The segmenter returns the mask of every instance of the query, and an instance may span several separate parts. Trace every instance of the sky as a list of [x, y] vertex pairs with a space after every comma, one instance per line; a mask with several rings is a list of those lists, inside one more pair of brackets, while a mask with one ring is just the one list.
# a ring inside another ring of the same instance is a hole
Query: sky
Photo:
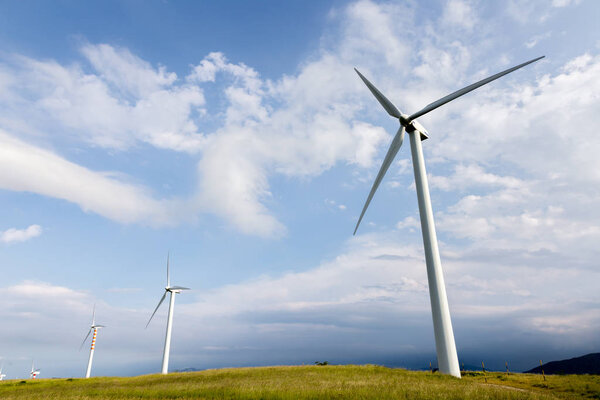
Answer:
[[160, 371], [166, 319], [165, 305], [143, 329], [164, 290], [166, 259], [170, 253], [171, 283], [194, 289], [176, 296], [170, 370], [311, 363], [369, 363], [419, 369], [436, 363], [427, 281], [409, 145], [401, 149], [370, 206], [355, 237], [351, 234], [396, 127], [352, 69], [356, 67], [407, 115], [438, 98], [489, 75], [544, 54], [545, 58], [419, 118], [431, 136], [423, 144], [450, 308], [460, 364], [531, 369], [538, 363], [600, 351], [600, 190], [600, 113], [600, 3], [591, 0], [507, 1], [226, 1], [222, 2], [162, 1], [38, 1], [0, 2], [0, 361], [8, 378], [28, 378], [32, 359], [43, 377], [83, 377], [89, 351], [80, 349], [96, 305], [96, 321], [107, 326], [99, 332], [92, 375], [128, 376]]

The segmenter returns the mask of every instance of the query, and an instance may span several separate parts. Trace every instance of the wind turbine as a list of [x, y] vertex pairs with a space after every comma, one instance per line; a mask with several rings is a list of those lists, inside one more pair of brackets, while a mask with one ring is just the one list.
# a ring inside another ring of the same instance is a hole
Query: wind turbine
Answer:
[[40, 369], [35, 369], [34, 366], [34, 362], [32, 359], [32, 365], [30, 375], [31, 379], [36, 379], [40, 373]]
[[389, 148], [371, 189], [354, 230], [355, 234], [368, 206], [389, 167], [393, 161], [403, 142], [405, 130], [409, 134], [422, 232], [424, 246], [437, 355], [439, 371], [444, 374], [449, 374], [460, 378], [460, 372], [445, 287], [435, 228], [421, 141], [428, 138], [428, 132], [416, 119], [465, 94], [544, 57], [540, 56], [465, 87], [435, 101], [429, 104], [419, 111], [411, 115], [404, 114], [355, 68], [356, 72], [388, 114], [399, 120], [400, 126]]
[[158, 304], [151, 316], [146, 326], [146, 329], [155, 314], [165, 299], [168, 293], [170, 293], [170, 298], [168, 314], [165, 340], [161, 374], [168, 374], [168, 367], [170, 351], [171, 334], [172, 330], [174, 304], [175, 298], [175, 294], [179, 293], [184, 290], [190, 290], [189, 288], [178, 286], [170, 286], [169, 265], [169, 254], [167, 260], [167, 284], [165, 288], [165, 291]]
[[1, 367], [0, 365], [0, 381], [2, 381], [6, 376], [7, 375], [2, 373], [3, 368], [3, 364]]
[[95, 349], [95, 345], [97, 334], [98, 329], [106, 326], [102, 325], [97, 325], [95, 322], [95, 306], [94, 304], [92, 323], [88, 332], [86, 336], [80, 346], [80, 351], [85, 343], [91, 332], [93, 332], [90, 352], [85, 379], [90, 377], [93, 358]]

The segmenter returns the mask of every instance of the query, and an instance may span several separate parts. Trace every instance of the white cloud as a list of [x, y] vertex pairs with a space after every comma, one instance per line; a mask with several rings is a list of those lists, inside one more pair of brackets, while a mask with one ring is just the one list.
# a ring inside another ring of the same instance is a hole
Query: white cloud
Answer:
[[114, 85], [117, 90], [123, 91], [126, 96], [131, 96], [131, 98], [143, 98], [163, 89], [173, 85], [177, 78], [176, 73], [167, 73], [165, 66], [160, 66], [157, 71], [147, 62], [134, 55], [126, 49], [118, 48], [105, 44], [94, 45], [86, 44], [81, 48], [81, 52], [87, 59], [96, 71], [101, 79], [110, 85]]
[[403, 219], [403, 220], [398, 222], [396, 226], [397, 229], [405, 229], [407, 228], [413, 231], [416, 229], [420, 229], [420, 221], [415, 218], [416, 217], [408, 216]]
[[550, 37], [551, 37], [551, 32], [546, 32], [546, 33], [538, 35], [536, 35], [531, 38], [525, 43], [525, 47], [530, 49], [534, 47], [541, 41]]
[[576, 5], [580, 3], [580, 0], [553, 0], [552, 2], [552, 6], [557, 8], [568, 7], [566, 6]]
[[516, 21], [522, 24], [541, 23], [545, 22], [550, 16], [549, 5], [547, 1], [515, 0], [509, 0], [505, 8], [507, 15]]
[[[346, 122], [343, 116], [352, 116], [350, 111], [339, 113], [329, 108], [319, 113], [297, 96], [299, 90], [316, 89], [314, 81], [304, 80], [303, 73], [322, 66], [330, 67], [328, 59], [309, 65], [298, 78], [285, 78], [276, 84], [262, 82], [254, 70], [242, 64], [230, 64], [221, 53], [211, 53], [190, 75], [185, 86], [165, 92], [164, 88], [173, 83], [174, 77], [161, 70], [157, 73], [146, 63], [124, 50], [116, 50], [106, 45], [86, 46], [83, 51], [92, 61], [101, 75], [86, 75], [77, 67], [66, 68], [52, 62], [25, 60], [34, 79], [46, 81], [36, 96], [43, 96], [38, 102], [46, 112], [59, 117], [63, 124], [77, 130], [90, 129], [93, 143], [121, 149], [141, 140], [162, 148], [191, 151], [203, 149], [203, 156], [198, 165], [199, 181], [197, 194], [188, 200], [178, 201], [190, 203], [184, 208], [192, 213], [213, 212], [223, 217], [244, 233], [269, 236], [282, 234], [285, 230], [264, 204], [270, 197], [268, 180], [273, 171], [293, 176], [317, 175], [342, 160], [364, 166], [370, 165], [378, 144], [385, 136], [384, 131], [362, 122]], [[12, 147], [6, 163], [29, 163], [18, 181], [15, 176], [4, 176], [3, 187], [12, 190], [24, 190], [75, 202], [83, 208], [121, 222], [138, 222], [148, 219], [153, 223], [163, 224], [166, 219], [168, 204], [153, 199], [143, 188], [125, 184], [68, 162], [46, 151], [36, 149], [4, 133], [2, 139]], [[162, 121], [177, 121], [177, 115], [182, 116], [180, 125], [196, 129], [188, 119], [194, 94], [201, 94], [201, 89], [192, 83], [208, 79], [202, 75], [209, 65], [214, 74], [221, 73], [232, 82], [223, 91], [228, 103], [223, 126], [208, 136], [189, 136], [176, 129], [162, 131]], [[112, 77], [120, 67], [125, 76], [137, 72], [146, 77], [142, 82], [127, 82]], [[91, 191], [82, 185], [88, 175], [101, 185]], [[281, 101], [289, 106], [273, 110], [264, 104], [268, 101]], [[140, 109], [149, 115], [139, 115], [143, 125], [129, 126]], [[330, 91], [339, 107], [343, 107], [341, 93]], [[53, 186], [49, 175], [66, 177]], [[128, 97], [139, 97], [134, 106], [127, 105]], [[122, 96], [116, 98], [111, 86], [117, 86]], [[152, 110], [153, 104], [168, 112]], [[288, 93], [282, 86], [293, 89]]]
[[4, 102], [9, 110], [10, 119], [28, 121], [31, 127], [45, 134], [69, 135], [91, 145], [125, 150], [139, 142], [148, 143], [159, 148], [196, 153], [202, 147], [203, 135], [199, 133], [193, 118], [194, 112], [202, 113], [205, 101], [202, 91], [196, 86], [176, 83], [176, 74], [166, 72], [163, 66], [157, 70], [125, 49], [117, 49], [106, 44], [82, 46], [81, 51], [96, 73], [87, 73], [83, 64], [64, 66], [52, 61], [40, 61], [24, 57], [13, 57], [0, 67], [3, 72], [12, 76], [11, 80], [5, 84]]
[[[243, 64], [230, 64], [222, 53], [211, 53], [195, 67], [182, 85], [163, 67], [156, 69], [126, 50], [101, 44], [83, 46], [82, 52], [97, 73], [86, 73], [81, 65], [66, 67], [57, 63], [21, 58], [22, 71], [5, 64], [3, 68], [16, 76], [7, 87], [14, 95], [6, 97], [13, 108], [28, 106], [17, 110], [23, 115], [35, 110], [34, 125], [39, 118], [50, 131], [65, 131], [94, 145], [125, 150], [141, 141], [161, 148], [202, 154], [198, 166], [199, 179], [196, 194], [181, 202], [190, 213], [210, 212], [221, 216], [243, 233], [277, 237], [286, 231], [283, 225], [266, 207], [271, 198], [269, 179], [274, 173], [296, 177], [315, 176], [341, 161], [369, 167], [376, 153], [377, 146], [386, 136], [384, 130], [354, 119], [359, 106], [348, 104], [348, 99], [356, 96], [358, 87], [351, 66], [327, 54], [302, 68], [296, 77], [287, 76], [276, 82], [263, 82], [255, 70]], [[162, 223], [166, 214], [164, 202], [153, 199], [143, 188], [123, 184], [108, 178], [97, 181], [111, 186], [104, 196], [87, 195], [73, 187], [69, 191], [57, 190], [30, 174], [18, 183], [5, 176], [4, 187], [13, 190], [26, 190], [75, 202], [85, 209], [121, 222], [137, 222], [148, 218], [152, 221]], [[227, 104], [221, 126], [206, 135], [198, 133], [192, 110], [203, 112], [204, 96], [199, 84], [218, 79], [226, 83], [222, 91]], [[61, 167], [61, 171], [73, 178], [88, 174], [86, 168], [63, 162], [47, 152], [38, 158], [37, 174], [48, 174], [42, 162], [55, 161], [49, 169]], [[136, 198], [142, 201], [135, 210], [131, 204], [114, 204]], [[16, 148], [26, 146], [22, 141], [4, 136]], [[5, 124], [17, 129], [16, 135], [26, 134], [12, 120]], [[60, 183], [63, 187], [74, 180], [68, 179]], [[33, 104], [27, 102], [30, 97], [36, 99]]]
[[[389, 135], [378, 125], [385, 116], [351, 69], [356, 65], [406, 111], [414, 110], [456, 88], [457, 84], [488, 74], [484, 68], [472, 72], [474, 53], [480, 59], [481, 49], [454, 35], [444, 35], [445, 30], [433, 31], [430, 20], [424, 22], [420, 37], [414, 36], [415, 4], [378, 4], [361, 0], [332, 15], [339, 28], [323, 37], [321, 48], [294, 73], [274, 80], [264, 80], [256, 70], [242, 63], [232, 63], [220, 52], [209, 53], [182, 80], [163, 66], [155, 67], [127, 50], [103, 44], [82, 46], [83, 63], [66, 66], [50, 61], [38, 61], [22, 57], [0, 66], [1, 96], [11, 113], [0, 116], [0, 124], [11, 127], [11, 135], [20, 137], [70, 135], [88, 144], [125, 150], [144, 142], [161, 149], [184, 151], [197, 158], [197, 184], [189, 198], [173, 200], [191, 216], [207, 212], [217, 214], [241, 232], [269, 237], [283, 235], [286, 229], [279, 216], [271, 212], [273, 175], [297, 178], [312, 178], [341, 163], [370, 169]], [[569, 179], [579, 181], [599, 170], [588, 145], [579, 140], [565, 147], [565, 130], [556, 130], [555, 126], [564, 126], [564, 110], [574, 110], [587, 121], [594, 117], [597, 59], [590, 55], [576, 59], [559, 74], [545, 76], [535, 85], [526, 85], [514, 90], [483, 89], [460, 100], [461, 110], [450, 104], [423, 119], [435, 129], [443, 119], [452, 133], [433, 129], [432, 162], [450, 162], [455, 175], [432, 174], [432, 187], [455, 193], [456, 189], [501, 190], [504, 196], [530, 186], [520, 175], [524, 170], [543, 186], [546, 178], [565, 184], [564, 169], [582, 171]], [[18, 185], [4, 176], [4, 187], [68, 199], [86, 209], [119, 221], [163, 223], [176, 207], [169, 201], [159, 200], [140, 187], [106, 176], [99, 181], [110, 185], [111, 198], [126, 198], [125, 204], [115, 204], [116, 199], [100, 205], [76, 190], [60, 193], [45, 186], [32, 175]], [[448, 24], [469, 27], [478, 20], [471, 2], [449, 1], [443, 15]], [[218, 92], [220, 103], [208, 107], [203, 94], [210, 87]], [[69, 176], [91, 172], [83, 167], [69, 164]], [[504, 172], [493, 160], [502, 160], [517, 171]], [[563, 203], [522, 210], [529, 214]], [[588, 135], [593, 122], [580, 127]], [[555, 171], [555, 178], [544, 176], [542, 171]], [[211, 129], [200, 130], [209, 117]], [[133, 210], [131, 203], [140, 201], [141, 209]], [[207, 107], [218, 110], [207, 118]], [[546, 131], [554, 132], [552, 141], [547, 140]], [[552, 150], [561, 156], [546, 159]], [[548, 151], [523, 152], [540, 147]], [[511, 142], [518, 139], [522, 145], [516, 148]], [[574, 126], [580, 122], [568, 113]], [[473, 132], [465, 142], [465, 132]], [[48, 133], [40, 130], [48, 125]]]
[[334, 49], [339, 55], [342, 60], [348, 61], [353, 60], [362, 63], [373, 57], [384, 59], [388, 66], [394, 66], [409, 55], [410, 48], [401, 38], [405, 35], [399, 34], [403, 31], [407, 32], [413, 25], [414, 5], [407, 3], [387, 3], [377, 4], [370, 1], [362, 0], [350, 4], [345, 8], [343, 13], [342, 40], [338, 47]]
[[7, 243], [23, 242], [38, 236], [42, 234], [42, 226], [35, 224], [23, 229], [10, 228], [4, 231], [0, 231], [0, 242]]
[[[425, 264], [421, 246], [411, 243], [420, 241], [420, 233], [387, 232], [353, 237], [337, 255], [303, 271], [291, 271], [274, 276], [264, 276], [215, 288], [189, 292], [178, 300], [171, 358], [172, 368], [311, 362], [319, 356], [341, 362], [360, 359], [366, 362], [402, 362], [412, 355], [429, 356], [434, 350]], [[469, 359], [468, 349], [477, 351], [477, 357], [501, 336], [523, 344], [523, 334], [550, 352], [567, 347], [581, 351], [598, 344], [600, 298], [597, 292], [598, 271], [575, 265], [531, 267], [547, 256], [532, 250], [520, 252], [513, 260], [505, 254], [481, 254], [479, 259], [472, 248], [457, 249], [441, 244], [442, 258], [459, 353], [462, 359]], [[139, 332], [152, 310], [153, 302], [144, 310], [112, 306], [84, 291], [42, 282], [27, 281], [1, 289], [0, 335], [14, 345], [4, 354], [9, 361], [23, 356], [24, 351], [43, 354], [38, 363], [52, 376], [77, 376], [84, 371], [85, 354], [75, 352], [88, 327], [92, 304], [97, 302], [96, 318], [108, 327], [100, 333], [96, 373], [110, 375], [133, 368], [132, 374], [147, 373], [159, 369], [166, 308], [161, 310], [143, 336]], [[520, 355], [518, 348], [510, 359], [525, 369], [535, 349]], [[45, 326], [43, 339], [39, 337], [38, 326]], [[504, 359], [489, 362], [503, 363]]]
[[470, 1], [460, 0], [450, 0], [445, 3], [442, 18], [442, 23], [452, 26], [457, 26], [468, 30], [472, 29], [478, 20], [476, 13]]
[[107, 173], [95, 172], [68, 161], [52, 152], [27, 144], [0, 131], [0, 187], [9, 190], [30, 192], [61, 199], [77, 204], [85, 211], [90, 211], [125, 224], [134, 222], [159, 225], [169, 224], [168, 210], [170, 206], [168, 202], [156, 200], [142, 187], [121, 181]]
[[326, 199], [325, 202], [326, 204], [332, 208], [343, 211], [347, 209], [347, 206], [343, 204], [339, 204], [335, 201], [330, 199]]
[[487, 172], [480, 166], [475, 164], [465, 165], [459, 164], [455, 166], [455, 172], [450, 176], [429, 176], [429, 182], [431, 187], [447, 191], [456, 191], [463, 190], [468, 187], [481, 186], [492, 188], [499, 187], [516, 190], [526, 190], [524, 182], [518, 178], [507, 176], [500, 176]]
[[[370, 319], [362, 320], [358, 317], [367, 309], [391, 306], [390, 312], [397, 313], [397, 319], [408, 313], [418, 313], [425, 319], [429, 318], [429, 302], [424, 260], [420, 246], [400, 245], [400, 235], [386, 233], [387, 239], [380, 235], [360, 236], [348, 242], [348, 250], [315, 268], [300, 272], [290, 272], [278, 277], [264, 276], [251, 281], [225, 286], [200, 295], [201, 302], [184, 306], [186, 314], [207, 320], [225, 317], [261, 324], [280, 323], [277, 319], [288, 313], [287, 322], [291, 327], [297, 322], [320, 324], [320, 311], [326, 310], [330, 323], [338, 330], [351, 321], [357, 325], [382, 323]], [[597, 310], [600, 303], [592, 282], [598, 277], [594, 271], [584, 285], [580, 280], [591, 271], [574, 268], [568, 270], [546, 267], [541, 274], [539, 269], [504, 264], [504, 260], [488, 260], [484, 271], [480, 262], [475, 262], [468, 257], [468, 252], [460, 253], [446, 252], [442, 246], [446, 279], [452, 308], [456, 319], [487, 318], [490, 311], [499, 312], [498, 318], [505, 322], [510, 320], [514, 329], [525, 330], [534, 336], [540, 320], [552, 325], [549, 312], [554, 309], [556, 318], [579, 315], [582, 319], [590, 315], [587, 310], [576, 312], [563, 304], [586, 300], [592, 302]], [[594, 335], [591, 327], [600, 325], [600, 319], [594, 318], [580, 334], [584, 336]], [[582, 291], [575, 296], [565, 289], [578, 281]], [[545, 294], [549, 290], [554, 290], [555, 296], [548, 299]], [[341, 311], [350, 305], [354, 312]], [[312, 314], [315, 318], [305, 317]]]
[[[452, 164], [455, 172], [448, 176], [431, 176], [432, 187], [452, 191], [457, 194], [468, 188], [470, 193], [446, 210], [440, 210], [439, 226], [456, 236], [476, 239], [480, 246], [494, 248], [547, 249], [564, 255], [576, 250], [587, 256], [596, 253], [593, 243], [600, 239], [600, 232], [593, 222], [598, 215], [594, 188], [600, 181], [600, 165], [596, 156], [600, 148], [600, 141], [592, 128], [600, 124], [597, 113], [599, 85], [597, 77], [600, 72], [600, 60], [599, 56], [583, 55], [567, 63], [559, 74], [542, 76], [536, 82], [508, 90], [490, 89], [483, 100], [474, 98], [464, 98], [459, 118], [446, 118], [445, 130], [436, 130], [437, 138], [429, 145], [434, 157], [440, 164], [434, 165], [435, 170], [446, 171]], [[477, 132], [471, 135], [465, 141], [465, 132]]]
[[[362, 122], [354, 121], [353, 117], [358, 108], [346, 105], [347, 96], [355, 96], [352, 68], [348, 67], [345, 74], [331, 74], [334, 70], [344, 68], [328, 55], [305, 66], [295, 78], [287, 76], [276, 82], [262, 82], [255, 71], [244, 65], [229, 64], [223, 55], [213, 52], [195, 68], [190, 80], [211, 80], [220, 73], [233, 77], [232, 84], [224, 90], [228, 103], [224, 125], [209, 137], [201, 160], [198, 165], [200, 176], [199, 200], [203, 207], [226, 218], [242, 232], [277, 237], [285, 232], [284, 226], [264, 207], [271, 197], [269, 182], [270, 175], [277, 173], [295, 177], [316, 176], [341, 161], [364, 166], [370, 166], [378, 145], [387, 136], [383, 130]], [[273, 101], [283, 105], [273, 109], [267, 105]], [[317, 107], [325, 103], [328, 107]]]

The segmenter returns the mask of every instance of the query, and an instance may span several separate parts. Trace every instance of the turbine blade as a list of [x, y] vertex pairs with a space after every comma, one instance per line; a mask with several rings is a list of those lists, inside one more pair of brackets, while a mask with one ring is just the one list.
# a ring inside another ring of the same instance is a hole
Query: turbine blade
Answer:
[[397, 132], [390, 146], [382, 164], [368, 196], [365, 204], [363, 208], [358, 221], [355, 228], [353, 235], [355, 235], [361, 221], [377, 189], [381, 182], [389, 167], [393, 161], [403, 142], [404, 136], [404, 126], [401, 126]]
[[95, 325], [95, 306], [96, 306], [94, 303], [93, 312], [92, 326]]
[[[79, 350], [81, 350], [86, 341], [90, 334], [92, 330], [91, 327], [89, 331], [88, 329], [88, 332], [81, 344]], [[33, 370], [33, 367], [32, 368]]]
[[170, 289], [177, 290], [191, 290], [190, 288], [178, 286], [172, 286], [174, 287], [170, 287]]
[[369, 81], [355, 68], [353, 68], [372, 93], [387, 112], [390, 115], [394, 117], [399, 119], [401, 118], [401, 114], [394, 104], [385, 97], [373, 84]]
[[151, 316], [147, 324], [146, 325], [146, 329], [147, 327], [151, 321], [153, 317], [164, 300], [167, 294], [167, 291], [165, 291], [165, 292], [161, 298], [159, 302]]
[[168, 252], [167, 263], [167, 286], [165, 287], [170, 287], [170, 283], [169, 268], [169, 262], [170, 252]]
[[514, 71], [539, 60], [546, 56], [541, 56], [518, 65], [479, 81], [454, 92], [433, 102], [426, 106], [421, 110], [411, 115], [407, 120], [411, 121], [443, 105], [463, 95]]

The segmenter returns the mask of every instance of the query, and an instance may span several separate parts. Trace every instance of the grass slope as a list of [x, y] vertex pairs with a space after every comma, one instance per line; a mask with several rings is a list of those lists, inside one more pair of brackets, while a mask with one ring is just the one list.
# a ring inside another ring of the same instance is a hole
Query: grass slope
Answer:
[[549, 376], [545, 382], [541, 375], [488, 373], [467, 373], [462, 380], [436, 374], [373, 366], [296, 366], [224, 369], [164, 375], [149, 375], [127, 378], [51, 379], [0, 382], [0, 399], [222, 399], [452, 399], [570, 399], [583, 398], [600, 399], [600, 376]]

